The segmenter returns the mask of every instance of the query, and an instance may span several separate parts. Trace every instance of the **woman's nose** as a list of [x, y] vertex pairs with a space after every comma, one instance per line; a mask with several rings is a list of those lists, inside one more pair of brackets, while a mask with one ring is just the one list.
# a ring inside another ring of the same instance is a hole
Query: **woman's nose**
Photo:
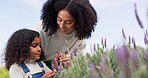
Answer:
[[60, 28], [64, 28], [65, 27], [64, 22], [61, 22], [60, 24]]

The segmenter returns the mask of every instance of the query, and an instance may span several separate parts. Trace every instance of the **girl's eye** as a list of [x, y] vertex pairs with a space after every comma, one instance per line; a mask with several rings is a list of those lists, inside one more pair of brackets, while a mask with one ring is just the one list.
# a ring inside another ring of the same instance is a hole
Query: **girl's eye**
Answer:
[[39, 45], [37, 44], [32, 44], [31, 46], [35, 48]]
[[30, 45], [35, 48], [37, 46], [35, 45]]

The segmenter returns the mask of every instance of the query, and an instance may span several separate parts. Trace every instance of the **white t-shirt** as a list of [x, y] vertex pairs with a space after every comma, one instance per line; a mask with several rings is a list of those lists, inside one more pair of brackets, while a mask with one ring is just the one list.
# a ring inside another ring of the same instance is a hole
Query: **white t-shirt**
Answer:
[[[45, 72], [51, 72], [51, 70], [46, 66], [44, 62], [41, 61], [41, 62], [43, 65], [43, 67], [40, 67], [36, 61], [31, 61], [25, 65], [29, 68], [30, 72], [29, 71], [30, 74], [34, 74], [40, 72], [42, 72], [43, 69]], [[16, 64], [14, 64], [10, 67], [9, 72], [10, 78], [28, 78], [28, 74], [27, 75], [19, 65], [15, 63]]]

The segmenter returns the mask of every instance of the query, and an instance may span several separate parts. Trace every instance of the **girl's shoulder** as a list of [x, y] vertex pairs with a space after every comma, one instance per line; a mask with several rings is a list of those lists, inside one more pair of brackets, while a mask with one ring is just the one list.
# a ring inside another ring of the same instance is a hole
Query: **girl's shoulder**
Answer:
[[11, 66], [9, 70], [10, 73], [18, 72], [22, 72], [22, 71], [21, 67], [17, 64], [16, 63], [12, 65]]

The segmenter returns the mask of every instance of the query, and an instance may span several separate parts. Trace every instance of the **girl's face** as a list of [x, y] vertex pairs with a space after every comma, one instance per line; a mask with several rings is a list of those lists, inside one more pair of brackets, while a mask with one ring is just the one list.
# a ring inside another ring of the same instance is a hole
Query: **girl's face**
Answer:
[[71, 16], [69, 12], [65, 10], [60, 10], [62, 11], [59, 11], [57, 18], [57, 23], [59, 27], [59, 32], [63, 34], [67, 34], [67, 35], [73, 32], [76, 25], [76, 20]]
[[41, 41], [40, 37], [35, 37], [35, 38], [31, 44], [30, 47], [30, 59], [33, 60], [38, 60], [40, 57], [42, 50], [40, 46]]

